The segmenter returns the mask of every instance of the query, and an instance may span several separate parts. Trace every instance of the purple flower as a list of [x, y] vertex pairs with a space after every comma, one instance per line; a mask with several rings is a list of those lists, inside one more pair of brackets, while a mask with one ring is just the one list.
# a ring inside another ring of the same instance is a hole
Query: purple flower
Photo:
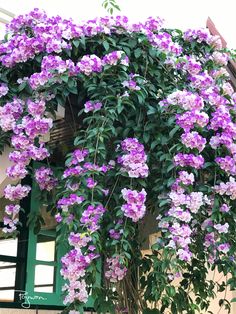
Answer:
[[4, 194], [5, 198], [11, 200], [11, 201], [20, 200], [25, 197], [27, 196], [31, 189], [29, 186], [25, 185], [23, 185], [19, 184], [15, 186], [9, 185], [7, 185], [4, 190]]
[[140, 177], [147, 177], [148, 175], [148, 167], [146, 163], [147, 157], [144, 151], [144, 146], [141, 144], [139, 142], [136, 138], [127, 138], [121, 142], [121, 147], [124, 151], [128, 153], [118, 157], [118, 161], [122, 166], [121, 170], [124, 172], [128, 172], [129, 177], [139, 178]]
[[20, 206], [19, 205], [9, 204], [11, 205], [6, 205], [5, 208], [5, 213], [14, 217], [18, 214], [20, 210]]
[[69, 236], [69, 238], [68, 240], [70, 245], [76, 247], [74, 248], [79, 248], [86, 247], [88, 243], [92, 240], [90, 236], [86, 236], [79, 233], [77, 233], [71, 232]]
[[56, 185], [58, 181], [57, 180], [54, 176], [53, 173], [52, 169], [44, 167], [39, 167], [35, 172], [35, 179], [39, 186], [41, 190], [45, 190], [49, 191], [53, 189]]
[[166, 100], [163, 101], [167, 102], [165, 103], [171, 106], [175, 105], [185, 110], [199, 110], [199, 111], [204, 108], [204, 103], [202, 97], [201, 98], [198, 94], [194, 93], [184, 90], [182, 91], [178, 90], [169, 95], [168, 96]]
[[225, 254], [229, 251], [231, 246], [230, 245], [229, 243], [221, 243], [223, 244], [219, 244], [217, 248], [219, 252], [225, 253]]
[[98, 102], [94, 102], [88, 101], [84, 104], [85, 110], [84, 108], [84, 112], [88, 113], [88, 112], [101, 109], [102, 105], [102, 103]]
[[218, 157], [215, 159], [216, 163], [218, 163], [221, 169], [225, 171], [229, 174], [234, 175], [236, 174], [236, 164], [234, 158], [230, 157], [231, 156], [228, 156], [224, 157]]
[[230, 207], [226, 204], [222, 204], [221, 208], [220, 206], [220, 211], [223, 212], [227, 213], [228, 212], [230, 211]]
[[72, 158], [69, 164], [69, 166], [73, 165], [77, 165], [78, 163], [83, 162], [85, 158], [88, 154], [88, 150], [86, 149], [76, 149], [72, 154]]
[[40, 116], [43, 114], [44, 114], [46, 107], [45, 101], [41, 100], [39, 100], [33, 101], [29, 99], [27, 102], [28, 111], [31, 115], [35, 117]]
[[0, 99], [3, 95], [4, 96], [8, 93], [9, 89], [8, 90], [7, 84], [0, 84]]
[[210, 232], [212, 233], [208, 233], [205, 235], [204, 244], [205, 247], [208, 248], [213, 245], [214, 245], [216, 241], [215, 240], [215, 236], [214, 232]]
[[179, 154], [175, 155], [174, 160], [175, 165], [183, 167], [192, 167], [196, 169], [199, 169], [203, 167], [204, 163], [204, 158], [200, 155], [187, 154], [177, 153]]
[[57, 223], [60, 223], [63, 219], [60, 214], [61, 213], [57, 213], [55, 216], [55, 219]]
[[98, 230], [100, 228], [99, 223], [103, 215], [106, 210], [102, 205], [95, 206], [91, 205], [89, 205], [86, 210], [82, 213], [82, 216], [80, 220], [81, 224], [82, 224], [87, 227], [87, 228], [90, 232], [94, 232]]
[[205, 147], [206, 143], [206, 139], [201, 136], [198, 132], [194, 131], [195, 132], [187, 132], [181, 135], [181, 139], [184, 145], [189, 148], [193, 149], [196, 148], [200, 153]]
[[107, 265], [107, 269], [105, 272], [105, 277], [111, 282], [117, 282], [122, 280], [125, 276], [127, 272], [127, 268], [121, 263], [121, 257], [117, 256], [116, 257], [108, 258], [106, 260]]
[[125, 57], [125, 53], [122, 51], [114, 51], [110, 53], [105, 55], [102, 60], [103, 64], [106, 65], [106, 64], [113, 65], [117, 65], [118, 61], [119, 61]]
[[227, 223], [223, 224], [215, 224], [214, 227], [219, 233], [228, 233], [229, 224]]
[[86, 179], [87, 185], [87, 186], [89, 189], [93, 189], [97, 184], [96, 180], [95, 182], [93, 178], [88, 178]]
[[110, 238], [118, 240], [119, 238], [120, 240], [121, 234], [121, 233], [118, 229], [118, 231], [114, 229], [110, 229], [109, 232], [109, 234]]
[[82, 57], [82, 58], [77, 64], [79, 71], [87, 76], [88, 76], [94, 72], [101, 72], [102, 70], [102, 60], [98, 57], [95, 55], [86, 55]]
[[84, 197], [83, 196], [79, 196], [76, 194], [71, 194], [67, 197], [64, 197], [62, 198], [58, 201], [57, 206], [63, 210], [65, 212], [67, 212], [70, 205], [71, 206], [80, 204], [84, 201]]
[[126, 188], [121, 191], [124, 199], [127, 203], [123, 205], [122, 204], [121, 210], [123, 211], [125, 216], [131, 218], [133, 222], [137, 222], [138, 220], [142, 219], [145, 214], [146, 210], [145, 202], [146, 200], [146, 193], [144, 189], [142, 189], [139, 193], [137, 190], [133, 190], [127, 189]]

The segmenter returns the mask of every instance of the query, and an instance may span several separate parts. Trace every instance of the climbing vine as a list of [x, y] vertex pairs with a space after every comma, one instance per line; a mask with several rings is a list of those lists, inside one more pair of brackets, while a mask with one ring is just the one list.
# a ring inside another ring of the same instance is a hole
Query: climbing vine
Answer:
[[[236, 288], [235, 269], [235, 209], [236, 189], [235, 174], [236, 130], [235, 117], [236, 95], [229, 81], [229, 76], [225, 68], [231, 53], [222, 49], [220, 39], [204, 29], [182, 31], [164, 28], [161, 18], [150, 18], [141, 23], [130, 24], [128, 18], [119, 16], [99, 18], [80, 24], [58, 17], [48, 17], [45, 13], [36, 9], [28, 14], [14, 18], [7, 27], [5, 39], [0, 44], [1, 79], [0, 88], [0, 106], [1, 148], [9, 141], [13, 149], [9, 156], [12, 166], [7, 169], [8, 178], [19, 181], [29, 175], [38, 183], [44, 202], [46, 197], [49, 210], [57, 222], [58, 241], [67, 243], [68, 251], [61, 261], [61, 274], [65, 281], [63, 288], [65, 308], [64, 313], [82, 313], [90, 294], [94, 300], [94, 310], [99, 313], [199, 313], [208, 309], [211, 299], [215, 297], [217, 292]], [[54, 127], [54, 118], [58, 105], [74, 107], [78, 113], [72, 118], [80, 124], [74, 138], [74, 150], [63, 150], [64, 160], [52, 158], [53, 153], [44, 138]], [[4, 231], [8, 235], [17, 234], [21, 228], [17, 214], [23, 209], [17, 203], [5, 206]], [[148, 216], [156, 222], [153, 231], [160, 234], [151, 248], [151, 253], [145, 255], [143, 250], [146, 234], [142, 233], [142, 226]], [[6, 200], [19, 201], [29, 194], [32, 187], [19, 183], [6, 186], [4, 193]], [[211, 269], [227, 275], [227, 280], [220, 283], [208, 279], [207, 275]], [[230, 311], [230, 300], [222, 299], [219, 304]], [[42, 161], [42, 167], [33, 170], [32, 161]], [[55, 176], [51, 167], [59, 170]]]

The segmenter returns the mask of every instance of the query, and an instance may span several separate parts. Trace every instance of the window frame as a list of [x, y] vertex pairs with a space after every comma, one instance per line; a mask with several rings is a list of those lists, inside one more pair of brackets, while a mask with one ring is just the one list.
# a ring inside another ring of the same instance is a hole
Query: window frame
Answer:
[[[7, 307], [15, 307], [15, 305], [22, 303], [20, 296], [21, 291], [25, 291], [26, 273], [27, 254], [28, 244], [28, 234], [27, 219], [27, 215], [30, 209], [29, 204], [30, 204], [31, 192], [30, 194], [20, 202], [20, 206], [25, 209], [25, 213], [21, 212], [19, 214], [19, 219], [22, 225], [18, 227], [19, 233], [17, 237], [18, 241], [17, 246], [17, 252], [16, 256], [0, 255], [0, 261], [15, 263], [16, 265], [16, 270], [14, 290], [15, 290], [14, 294], [14, 298], [13, 302], [6, 301], [0, 301], [0, 308]], [[23, 182], [21, 183], [31, 185], [32, 179], [28, 177], [21, 181]], [[0, 220], [0, 228], [4, 228], [4, 223]]]
[[[65, 282], [60, 274], [60, 270], [61, 266], [60, 259], [68, 250], [69, 245], [67, 248], [56, 244], [54, 249], [58, 250], [57, 262], [37, 261], [36, 258], [36, 254], [37, 234], [34, 234], [34, 224], [27, 224], [27, 216], [33, 212], [38, 213], [40, 204], [38, 195], [39, 188], [35, 181], [32, 181], [31, 177], [29, 176], [22, 180], [22, 184], [26, 184], [31, 186], [31, 190], [27, 197], [20, 201], [20, 205], [25, 211], [19, 213], [19, 220], [21, 224], [18, 229], [19, 230], [17, 248], [17, 257], [11, 256], [0, 255], [0, 261], [12, 262], [16, 263], [16, 271], [14, 301], [12, 302], [5, 301], [0, 301], [0, 308], [23, 308], [24, 303], [24, 299], [22, 299], [22, 292], [26, 292], [30, 296], [38, 296], [39, 298], [30, 300], [30, 309], [64, 310], [65, 306], [63, 303], [63, 295], [61, 289], [62, 286]], [[34, 265], [52, 265], [56, 266], [55, 278], [57, 282], [55, 292], [50, 293], [42, 292], [35, 292], [34, 287], [35, 267], [31, 267]], [[85, 311], [93, 311], [94, 299], [90, 296], [84, 308]], [[96, 284], [95, 282], [96, 287], [101, 286], [101, 272], [97, 271]], [[36, 169], [45, 164], [37, 162], [32, 163], [33, 169]], [[96, 268], [101, 270], [101, 259], [98, 259]], [[0, 229], [5, 225], [0, 220]]]
[[[56, 261], [47, 261], [37, 260], [36, 258], [37, 234], [34, 233], [34, 225], [30, 223], [29, 228], [29, 243], [28, 247], [27, 268], [26, 289], [27, 293], [31, 296], [36, 296], [40, 297], [30, 301], [32, 304], [43, 305], [49, 305], [53, 306], [57, 304], [63, 307], [63, 298], [62, 294], [61, 289], [63, 282], [62, 278], [60, 274], [60, 261], [61, 257], [65, 254], [65, 250], [60, 245], [56, 246], [57, 255], [56, 257]], [[54, 266], [55, 268], [54, 272], [55, 282], [55, 292], [35, 292], [34, 287], [35, 269], [37, 265]], [[31, 199], [31, 208], [30, 212], [32, 213], [38, 214], [40, 207], [39, 194], [40, 190], [35, 181], [32, 182]], [[39, 163], [34, 163], [33, 169], [39, 168], [43, 164]]]

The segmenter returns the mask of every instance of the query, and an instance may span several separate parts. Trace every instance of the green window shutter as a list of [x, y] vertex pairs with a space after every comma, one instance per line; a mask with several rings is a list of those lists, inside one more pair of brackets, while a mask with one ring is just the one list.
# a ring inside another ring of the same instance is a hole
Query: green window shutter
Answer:
[[[67, 242], [56, 244], [56, 230], [42, 230], [37, 234], [34, 233], [34, 225], [32, 222], [29, 226], [29, 240], [27, 262], [26, 292], [26, 293], [29, 298], [30, 304], [57, 306], [63, 306], [63, 299], [62, 287], [65, 283], [60, 274], [61, 263], [60, 261], [62, 256], [68, 251]], [[44, 240], [49, 243], [54, 242], [55, 254], [54, 259], [43, 258], [42, 254], [37, 257], [37, 245]], [[33, 180], [31, 195], [31, 210], [30, 208], [31, 215], [38, 215], [40, 208], [40, 199], [39, 201], [40, 190], [36, 182]], [[100, 287], [101, 283], [101, 262], [99, 259], [96, 266], [97, 270], [95, 287]], [[86, 308], [93, 308], [94, 300], [91, 295], [85, 307]], [[40, 163], [34, 163], [33, 169], [36, 169], [43, 165]], [[42, 289], [48, 289], [52, 291], [48, 292], [42, 292]], [[49, 277], [53, 277], [54, 280], [48, 281]], [[37, 285], [37, 280], [43, 281]], [[45, 285], [43, 282], [45, 278]]]
[[[63, 297], [61, 289], [64, 283], [62, 278], [60, 275], [60, 269], [61, 265], [60, 260], [62, 256], [66, 253], [66, 248], [61, 245], [56, 245], [56, 230], [42, 230], [37, 234], [34, 233], [34, 224], [32, 223], [29, 227], [29, 239], [27, 263], [26, 292], [31, 304], [44, 305], [54, 305], [63, 306]], [[38, 185], [33, 181], [31, 195], [31, 215], [38, 215], [40, 207], [40, 202], [39, 198], [40, 192]], [[44, 258], [42, 251], [39, 258], [37, 255], [39, 250], [37, 250], [41, 240], [45, 241], [54, 251], [54, 258]], [[39, 168], [43, 164], [37, 163], [34, 164], [34, 169]]]

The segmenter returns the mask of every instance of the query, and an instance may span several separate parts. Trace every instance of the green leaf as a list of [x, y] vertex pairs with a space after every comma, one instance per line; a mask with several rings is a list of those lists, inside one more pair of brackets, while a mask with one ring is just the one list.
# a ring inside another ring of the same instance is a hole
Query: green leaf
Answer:
[[78, 48], [80, 44], [80, 40], [76, 39], [75, 38], [72, 42], [75, 47]]
[[106, 51], [108, 51], [110, 47], [109, 43], [107, 41], [103, 41], [103, 47], [104, 47]]
[[69, 76], [65, 74], [64, 73], [61, 77], [62, 81], [66, 83], [68, 82], [69, 78]]
[[179, 129], [180, 131], [180, 127], [179, 126], [176, 126], [170, 131], [169, 135], [171, 139]]
[[169, 199], [164, 199], [166, 200], [163, 200], [159, 202], [159, 206], [162, 207], [170, 202]]
[[142, 54], [142, 49], [138, 48], [134, 50], [134, 54], [135, 58], [139, 58]]

